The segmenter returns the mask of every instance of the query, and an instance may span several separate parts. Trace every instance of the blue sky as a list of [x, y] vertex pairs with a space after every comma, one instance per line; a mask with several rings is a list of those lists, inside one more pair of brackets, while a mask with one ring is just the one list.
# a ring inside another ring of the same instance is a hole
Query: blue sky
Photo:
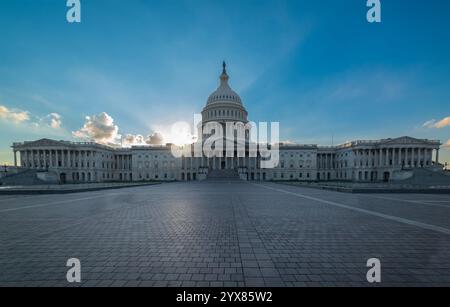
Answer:
[[[141, 134], [145, 136], [159, 130], [167, 130], [171, 123], [182, 120], [192, 122], [193, 112], [200, 112], [208, 96], [217, 86], [222, 60], [227, 60], [231, 86], [240, 94], [253, 121], [280, 121], [281, 139], [303, 143], [327, 145], [355, 139], [373, 139], [408, 135], [421, 138], [439, 139], [444, 143], [450, 140], [450, 126], [440, 121], [450, 116], [450, 2], [445, 0], [418, 1], [394, 0], [382, 1], [382, 24], [369, 24], [366, 20], [366, 0], [335, 1], [227, 0], [170, 0], [160, 1], [138, 0], [82, 0], [82, 24], [66, 23], [66, 0], [1, 0], [0, 5], [0, 163], [12, 161], [10, 146], [13, 142], [48, 137], [56, 139], [73, 139], [72, 133], [85, 125], [85, 117], [106, 113], [113, 119], [119, 134]], [[450, 150], [443, 150], [443, 159], [450, 162]], [[423, 125], [433, 119], [435, 124]]]

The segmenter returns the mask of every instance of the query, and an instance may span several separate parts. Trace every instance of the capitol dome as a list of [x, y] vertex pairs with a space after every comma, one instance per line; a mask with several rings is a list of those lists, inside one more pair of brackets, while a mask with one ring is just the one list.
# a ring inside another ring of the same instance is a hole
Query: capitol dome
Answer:
[[220, 103], [227, 102], [236, 103], [242, 105], [242, 102], [240, 97], [236, 92], [232, 90], [228, 83], [229, 79], [229, 77], [226, 71], [226, 64], [224, 61], [223, 66], [223, 71], [220, 77], [220, 84], [219, 88], [210, 95], [207, 102], [207, 105], [215, 103]]
[[203, 122], [214, 121], [226, 122], [229, 121], [238, 121], [246, 123], [248, 114], [242, 103], [240, 96], [236, 92], [232, 90], [228, 83], [229, 79], [226, 69], [226, 64], [224, 61], [222, 74], [220, 76], [220, 85], [209, 97], [206, 106], [202, 112], [203, 118]]

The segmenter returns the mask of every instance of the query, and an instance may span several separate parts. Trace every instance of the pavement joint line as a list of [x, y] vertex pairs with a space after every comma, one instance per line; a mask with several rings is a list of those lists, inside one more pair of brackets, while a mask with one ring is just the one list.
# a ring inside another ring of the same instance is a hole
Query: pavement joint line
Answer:
[[[233, 206], [233, 210], [235, 210], [235, 205], [237, 205], [237, 207], [241, 212], [241, 214], [243, 214], [244, 219], [247, 219], [247, 226], [251, 228], [261, 242], [263, 242], [261, 248], [269, 255], [270, 259], [270, 261], [274, 262], [268, 250], [267, 246], [264, 242], [264, 241], [256, 227], [250, 218], [250, 216], [246, 206], [242, 206], [242, 202], [239, 195], [235, 195], [237, 196], [232, 197]], [[258, 269], [261, 275], [262, 269], [258, 263]], [[281, 278], [281, 277], [279, 273], [277, 269], [277, 276], [275, 277]], [[242, 258], [241, 256], [241, 261], [242, 267], [244, 270], [243, 261], [242, 263]], [[253, 247], [252, 248], [252, 254], [255, 255], [255, 253]], [[238, 226], [236, 222], [236, 229], [238, 229]], [[237, 199], [237, 204], [236, 202]]]
[[28, 206], [24, 206], [16, 208], [12, 208], [4, 209], [0, 210], [0, 213], [18, 211], [26, 209], [45, 207], [55, 205], [65, 204], [75, 202], [86, 200], [89, 200], [97, 198], [112, 196], [123, 195], [119, 193], [118, 194], [100, 195], [99, 195], [88, 197], [74, 199], [57, 201], [43, 204], [32, 205]]
[[20, 197], [15, 196], [17, 197], [2, 198], [1, 197], [0, 202], [5, 202], [15, 200], [24, 200], [29, 199], [34, 197], [32, 196], [24, 196], [22, 197], [18, 196]]
[[243, 268], [242, 254], [240, 245], [239, 234], [239, 228], [238, 230], [239, 224], [238, 226], [236, 215], [237, 215], [236, 212], [238, 210], [236, 202], [233, 196], [232, 196], [230, 200], [232, 206], [232, 210], [234, 226], [236, 230], [236, 237], [239, 254], [239, 261], [241, 265], [241, 268]]
[[446, 208], [450, 208], [450, 206], [441, 204], [434, 203], [430, 203], [434, 201], [428, 201], [410, 200], [400, 199], [389, 197], [380, 196], [366, 195], [369, 197], [385, 200], [391, 200], [395, 201], [411, 203], [415, 204], [419, 204], [427, 206], [433, 206]]
[[264, 188], [291, 195], [302, 198], [307, 199], [326, 204], [341, 208], [350, 210], [382, 218], [389, 220], [394, 221], [405, 224], [418, 227], [423, 229], [430, 230], [441, 233], [445, 234], [450, 235], [450, 229], [416, 221], [399, 217], [389, 215], [369, 210], [358, 208], [343, 204], [314, 197], [309, 196], [280, 189], [275, 188], [261, 184], [253, 184]]

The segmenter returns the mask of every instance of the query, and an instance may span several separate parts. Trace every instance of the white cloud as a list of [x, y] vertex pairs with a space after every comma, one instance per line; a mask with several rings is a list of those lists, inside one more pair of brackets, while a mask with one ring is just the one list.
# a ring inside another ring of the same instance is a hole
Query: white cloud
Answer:
[[117, 125], [114, 124], [113, 118], [103, 111], [102, 113], [92, 116], [87, 116], [85, 122], [84, 126], [79, 130], [72, 133], [74, 137], [78, 138], [87, 139], [100, 143], [117, 143], [118, 138], [121, 138], [118, 134], [119, 129]]
[[157, 132], [156, 132], [151, 135], [150, 135], [146, 138], [142, 135], [137, 134], [139, 135], [128, 134], [122, 137], [121, 138], [121, 143], [122, 147], [127, 147], [143, 145], [160, 145], [164, 144], [164, 138], [162, 134]]
[[43, 119], [43, 122], [50, 127], [54, 129], [58, 129], [61, 128], [62, 122], [61, 115], [60, 115], [57, 113], [52, 113], [48, 115]]
[[12, 109], [7, 107], [3, 105], [0, 105], [0, 120], [3, 120], [8, 123], [12, 123], [16, 125], [22, 124], [24, 128], [30, 128], [37, 129], [44, 128], [42, 129], [50, 128], [56, 130], [60, 130], [62, 123], [62, 117], [57, 113], [51, 113], [43, 117], [37, 116], [30, 113], [30, 112], [18, 109]]
[[433, 128], [433, 126], [436, 122], [436, 120], [434, 119], [427, 121], [423, 124], [423, 127], [428, 128]]
[[446, 117], [441, 120], [437, 121], [434, 119], [428, 121], [423, 124], [423, 127], [430, 128], [441, 129], [445, 127], [450, 126], [450, 117]]
[[122, 141], [121, 142], [123, 147], [127, 147], [139, 145], [145, 145], [146, 143], [145, 139], [142, 135], [138, 135], [128, 134], [121, 138]]
[[158, 132], [156, 132], [147, 137], [146, 143], [150, 145], [160, 145], [164, 143], [164, 138], [162, 134]]
[[192, 133], [192, 127], [187, 122], [183, 121], [178, 121], [172, 124], [158, 125], [152, 125], [152, 131], [156, 132], [151, 136], [153, 140], [150, 144], [171, 143], [171, 144], [182, 145], [191, 144], [195, 142], [196, 138]]
[[29, 113], [25, 111], [21, 110], [9, 109], [6, 107], [2, 105], [0, 105], [0, 119], [7, 120], [5, 121], [10, 121], [17, 124], [20, 123], [28, 121], [30, 118]]
[[444, 145], [443, 147], [447, 149], [450, 149], [450, 138]]
[[191, 133], [191, 129], [188, 123], [180, 122], [170, 126], [159, 127], [162, 129], [153, 129], [154, 133], [145, 137], [146, 134], [121, 134], [119, 127], [115, 123], [113, 118], [105, 112], [100, 113], [100, 114], [92, 116], [87, 116], [83, 127], [77, 131], [72, 132], [72, 136], [76, 138], [88, 140], [98, 143], [126, 147], [152, 145], [162, 145], [167, 143], [167, 142], [175, 144], [190, 144], [194, 142], [194, 137]]

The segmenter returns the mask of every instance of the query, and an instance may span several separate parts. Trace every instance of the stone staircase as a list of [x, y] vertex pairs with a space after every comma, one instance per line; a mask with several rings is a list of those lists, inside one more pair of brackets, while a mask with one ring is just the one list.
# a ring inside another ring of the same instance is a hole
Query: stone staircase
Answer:
[[9, 186], [20, 186], [39, 185], [46, 184], [46, 182], [42, 180], [40, 180], [37, 176], [38, 171], [34, 170], [26, 170], [15, 174], [9, 175], [0, 179], [0, 185]]
[[414, 175], [410, 178], [399, 182], [404, 183], [418, 185], [446, 185], [450, 186], [450, 176], [446, 175], [443, 171], [436, 171], [420, 168], [416, 168], [412, 170], [413, 174]]
[[237, 170], [232, 170], [228, 169], [226, 170], [213, 170], [209, 171], [207, 178], [207, 180], [220, 181], [222, 180], [226, 181], [235, 180], [240, 180], [240, 178]]

